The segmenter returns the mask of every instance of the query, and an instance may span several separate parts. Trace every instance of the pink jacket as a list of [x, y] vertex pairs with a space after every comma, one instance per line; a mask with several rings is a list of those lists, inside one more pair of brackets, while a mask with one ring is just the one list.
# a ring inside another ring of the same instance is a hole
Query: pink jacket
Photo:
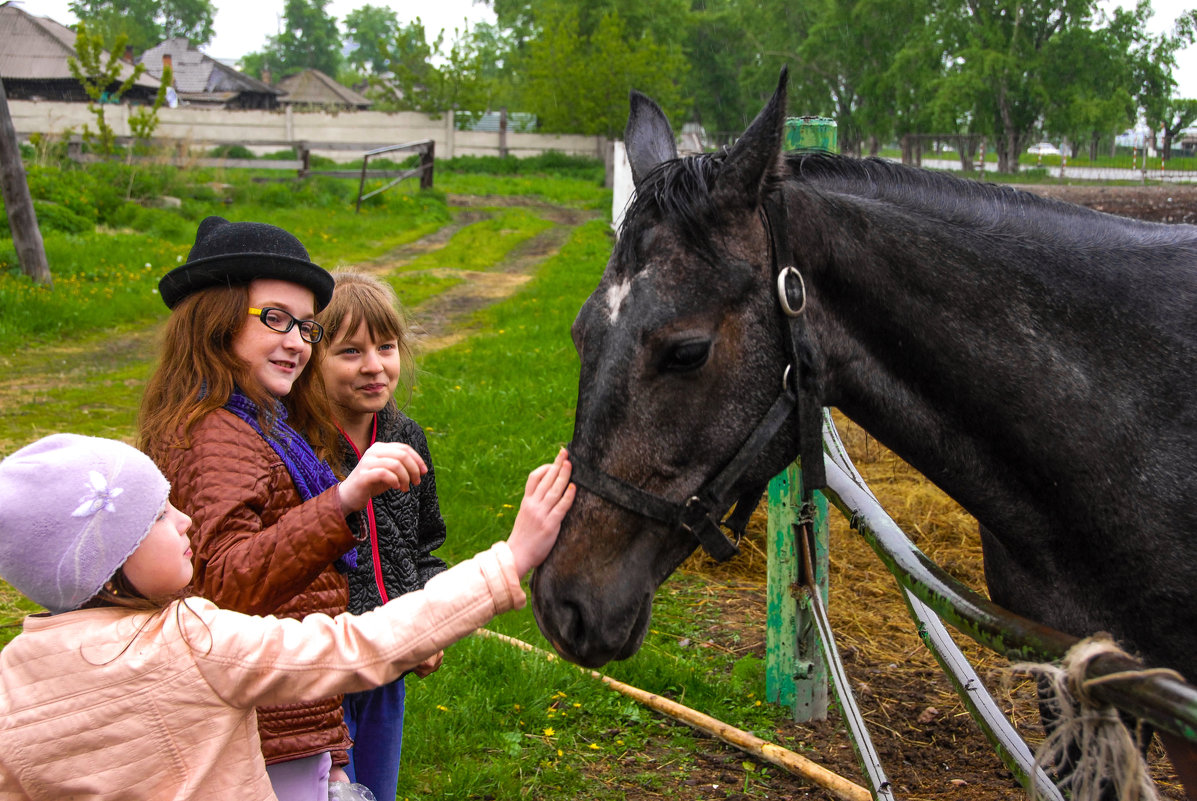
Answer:
[[312, 615], [302, 620], [254, 617], [223, 610], [198, 597], [172, 604], [156, 616], [112, 607], [27, 617], [23, 631], [0, 654], [0, 801], [20, 799], [235, 799], [250, 801], [274, 799], [260, 747], [254, 706], [321, 698], [382, 685], [506, 611], [523, 606], [525, 599], [508, 545], [501, 543], [435, 577], [424, 588], [362, 615]]

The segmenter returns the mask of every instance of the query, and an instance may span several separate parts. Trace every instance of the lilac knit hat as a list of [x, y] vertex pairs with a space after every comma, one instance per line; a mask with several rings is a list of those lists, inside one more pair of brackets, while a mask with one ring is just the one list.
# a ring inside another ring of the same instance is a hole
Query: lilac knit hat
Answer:
[[0, 462], [0, 576], [27, 597], [55, 614], [76, 609], [95, 595], [140, 544], [167, 504], [170, 485], [149, 457], [131, 446], [114, 440], [68, 434], [53, 434], [26, 446]]

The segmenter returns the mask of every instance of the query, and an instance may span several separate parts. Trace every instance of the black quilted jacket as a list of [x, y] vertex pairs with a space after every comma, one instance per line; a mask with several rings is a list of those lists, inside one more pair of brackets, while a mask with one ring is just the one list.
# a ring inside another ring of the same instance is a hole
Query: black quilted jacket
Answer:
[[[427, 580], [446, 568], [446, 563], [431, 553], [445, 542], [446, 528], [439, 508], [433, 465], [425, 434], [420, 425], [400, 412], [388, 407], [379, 413], [376, 441], [407, 443], [419, 453], [428, 467], [428, 473], [408, 492], [389, 490], [374, 498], [373, 503], [377, 532], [377, 545], [369, 536], [358, 544], [358, 567], [348, 575], [349, 589], [348, 611], [357, 615], [383, 603], [376, 579], [380, 572], [389, 599], [423, 587]], [[346, 441], [345, 467], [351, 470], [359, 460]], [[366, 530], [365, 511], [358, 522]]]

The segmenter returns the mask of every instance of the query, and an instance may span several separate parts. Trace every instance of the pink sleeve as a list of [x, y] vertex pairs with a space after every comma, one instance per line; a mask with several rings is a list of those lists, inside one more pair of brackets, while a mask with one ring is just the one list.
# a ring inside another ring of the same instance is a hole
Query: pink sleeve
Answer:
[[304, 702], [383, 685], [480, 627], [504, 611], [522, 607], [526, 600], [509, 546], [504, 541], [434, 577], [422, 590], [408, 593], [362, 615], [311, 615], [301, 620], [254, 617], [216, 608], [209, 602], [194, 597], [186, 603], [199, 613], [179, 615], [199, 669], [213, 689], [231, 705], [242, 708]]

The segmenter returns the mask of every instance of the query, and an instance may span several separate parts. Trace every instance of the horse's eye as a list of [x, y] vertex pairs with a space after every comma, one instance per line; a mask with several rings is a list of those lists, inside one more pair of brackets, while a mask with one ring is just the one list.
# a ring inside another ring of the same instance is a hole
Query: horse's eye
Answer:
[[679, 372], [696, 370], [704, 365], [709, 357], [710, 349], [710, 343], [705, 340], [690, 340], [676, 343], [666, 354], [661, 367], [665, 371]]

